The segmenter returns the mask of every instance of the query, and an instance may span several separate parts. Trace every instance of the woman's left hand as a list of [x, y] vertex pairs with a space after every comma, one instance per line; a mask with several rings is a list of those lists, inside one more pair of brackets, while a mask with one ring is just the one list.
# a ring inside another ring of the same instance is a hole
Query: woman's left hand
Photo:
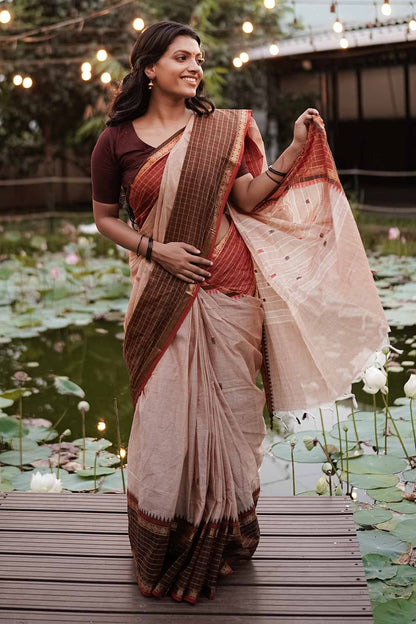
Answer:
[[311, 119], [315, 116], [319, 116], [318, 110], [313, 108], [307, 108], [298, 118], [295, 123], [294, 127], [294, 131], [293, 144], [303, 147], [304, 143], [306, 142], [308, 133], [308, 129]]

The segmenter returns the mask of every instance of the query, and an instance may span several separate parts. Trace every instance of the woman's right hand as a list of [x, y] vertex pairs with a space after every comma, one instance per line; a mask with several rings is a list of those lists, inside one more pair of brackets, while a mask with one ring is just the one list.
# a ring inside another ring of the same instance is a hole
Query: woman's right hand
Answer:
[[199, 282], [203, 282], [205, 278], [210, 277], [210, 272], [203, 267], [211, 267], [213, 262], [200, 256], [197, 248], [184, 242], [179, 242], [161, 243], [153, 240], [152, 258], [162, 266], [166, 270], [182, 280], [190, 283]]

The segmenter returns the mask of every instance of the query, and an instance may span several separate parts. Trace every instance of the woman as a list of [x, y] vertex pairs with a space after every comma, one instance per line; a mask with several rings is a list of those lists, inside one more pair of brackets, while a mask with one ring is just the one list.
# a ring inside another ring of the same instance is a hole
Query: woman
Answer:
[[[203, 58], [199, 38], [189, 27], [173, 22], [158, 22], [141, 33], [130, 55], [131, 72], [125, 77], [112, 105], [106, 129], [100, 136], [92, 156], [93, 207], [96, 224], [102, 234], [129, 250], [132, 291], [125, 319], [124, 357], [129, 371], [134, 414], [128, 447], [128, 505], [129, 533], [139, 589], [146, 596], [165, 596], [195, 604], [202, 592], [214, 599], [218, 576], [232, 573], [232, 562], [252, 557], [260, 538], [256, 510], [265, 426], [262, 413], [266, 395], [255, 384], [257, 372], [261, 369], [270, 414], [316, 406], [344, 394], [373, 351], [381, 345], [388, 329], [365, 255], [327, 144], [323, 124], [316, 109], [307, 109], [295, 122], [293, 143], [268, 168], [262, 140], [249, 110], [218, 110], [203, 94]], [[132, 228], [118, 218], [120, 185], [125, 191]], [[356, 270], [361, 272], [360, 284], [356, 284]]]

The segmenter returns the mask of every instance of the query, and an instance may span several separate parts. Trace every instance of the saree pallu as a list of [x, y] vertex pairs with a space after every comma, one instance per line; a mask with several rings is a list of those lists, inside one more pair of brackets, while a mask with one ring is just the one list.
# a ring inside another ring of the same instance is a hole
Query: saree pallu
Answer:
[[[262, 457], [262, 442], [265, 430], [262, 412], [265, 397], [270, 415], [283, 411], [310, 408], [340, 397], [363, 368], [370, 354], [385, 341], [388, 327], [355, 223], [341, 187], [321, 119], [310, 124], [307, 143], [280, 188], [245, 215], [228, 198], [243, 154], [250, 172], [255, 177], [267, 168], [263, 144], [250, 110], [218, 110], [206, 117], [192, 116], [182, 134], [174, 135], [151, 154], [138, 173], [129, 193], [129, 203], [138, 219], [142, 215], [141, 232], [163, 242], [182, 241], [200, 248], [202, 257], [215, 258], [211, 284], [189, 284], [131, 252], [129, 256], [132, 291], [125, 319], [124, 357], [129, 371], [132, 401], [135, 409], [128, 450], [128, 491], [129, 532], [139, 588], [146, 595], [162, 596], [169, 592], [174, 599], [195, 602], [201, 591], [214, 598], [217, 577], [231, 572], [234, 559], [253, 555], [260, 537], [255, 509], [259, 491], [258, 471]], [[225, 243], [215, 241], [226, 203], [233, 222]], [[261, 367], [266, 396], [255, 384], [256, 371]], [[241, 255], [238, 264], [233, 261], [238, 249]]]

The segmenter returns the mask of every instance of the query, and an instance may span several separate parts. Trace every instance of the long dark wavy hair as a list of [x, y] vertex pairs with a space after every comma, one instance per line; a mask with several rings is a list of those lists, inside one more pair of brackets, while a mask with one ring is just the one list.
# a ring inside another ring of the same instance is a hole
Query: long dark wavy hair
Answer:
[[[129, 60], [131, 70], [124, 78], [118, 89], [110, 106], [106, 126], [114, 126], [126, 121], [132, 120], [143, 115], [147, 110], [150, 98], [149, 80], [143, 69], [156, 63], [165, 52], [174, 39], [181, 35], [192, 37], [200, 45], [200, 38], [189, 26], [173, 21], [160, 21], [146, 28], [138, 37], [132, 49]], [[202, 79], [196, 90], [196, 95], [190, 98], [185, 98], [185, 106], [201, 116], [211, 114], [215, 109], [214, 103], [207, 97], [202, 94], [204, 87], [204, 83]]]

